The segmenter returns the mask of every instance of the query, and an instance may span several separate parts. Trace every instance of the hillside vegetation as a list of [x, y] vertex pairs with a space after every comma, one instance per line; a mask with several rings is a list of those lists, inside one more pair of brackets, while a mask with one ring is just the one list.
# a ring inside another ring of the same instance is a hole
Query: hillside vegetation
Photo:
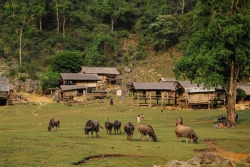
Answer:
[[[21, 80], [25, 80], [26, 78], [39, 79], [39, 74], [51, 69], [55, 72], [65, 72], [53, 68], [56, 55], [66, 51], [76, 53], [83, 58], [79, 62], [84, 66], [107, 66], [116, 67], [123, 73], [123, 66], [127, 66], [133, 70], [133, 75], [137, 72], [143, 74], [138, 79], [142, 81], [148, 79], [154, 81], [159, 75], [173, 77], [172, 68], [172, 61], [177, 52], [181, 52], [180, 41], [180, 37], [187, 36], [183, 25], [184, 16], [190, 12], [195, 6], [195, 0], [185, 0], [182, 4], [173, 0], [152, 0], [136, 0], [127, 1], [123, 0], [113, 1], [100, 1], [96, 0], [90, 1], [66, 0], [63, 1], [59, 0], [52, 1], [48, 0], [40, 0], [36, 1], [2, 0], [0, 4], [0, 58], [2, 58], [2, 62], [8, 65], [8, 70], [1, 70], [2, 75]], [[68, 72], [72, 72], [70, 68]], [[175, 48], [179, 45], [178, 49]]]

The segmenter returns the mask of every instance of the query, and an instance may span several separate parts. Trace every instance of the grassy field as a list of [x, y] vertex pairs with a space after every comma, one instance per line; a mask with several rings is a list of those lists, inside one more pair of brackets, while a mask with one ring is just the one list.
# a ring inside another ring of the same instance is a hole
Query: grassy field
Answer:
[[[46, 104], [46, 103], [34, 105], [30, 104], [24, 105], [0, 106], [0, 167], [9, 166], [49, 166], [60, 167], [71, 166], [89, 156], [108, 155], [112, 154], [115, 156], [92, 159], [81, 165], [97, 167], [95, 166], [148, 167], [154, 165], [165, 165], [168, 161], [175, 160], [187, 160], [198, 154], [193, 150], [200, 149], [204, 149], [208, 147], [202, 140], [207, 139], [215, 139], [215, 143], [221, 145], [228, 151], [245, 153], [249, 153], [250, 143], [250, 133], [249, 129], [250, 123], [250, 119], [249, 110], [243, 110], [237, 111], [239, 118], [238, 126], [234, 128], [213, 129], [213, 124], [218, 114], [226, 114], [226, 110], [171, 110], [158, 108], [140, 107], [133, 107], [131, 101], [130, 97], [126, 97], [125, 102], [120, 103], [117, 97], [114, 97], [114, 106], [109, 106], [109, 101], [107, 98], [103, 103], [91, 102], [79, 105], [73, 104], [73, 107], [68, 107], [62, 104]], [[100, 138], [87, 137], [84, 133], [83, 127], [89, 119], [97, 119], [103, 127], [107, 117], [112, 121], [119, 118], [122, 122], [122, 126], [129, 121], [137, 126], [136, 119], [139, 114], [144, 114], [145, 118], [140, 122], [143, 124], [148, 124], [152, 125], [158, 138], [158, 142], [141, 141], [136, 127], [132, 142], [126, 141], [126, 135], [122, 127], [122, 134], [117, 134], [107, 135], [105, 129], [100, 129]], [[179, 118], [181, 115], [184, 120], [184, 125], [191, 126], [199, 137], [199, 144], [186, 144], [184, 138], [182, 138], [182, 143], [177, 142], [174, 132], [174, 120]], [[55, 117], [59, 118], [61, 122], [60, 126], [60, 130], [51, 132], [47, 130], [49, 120]]]

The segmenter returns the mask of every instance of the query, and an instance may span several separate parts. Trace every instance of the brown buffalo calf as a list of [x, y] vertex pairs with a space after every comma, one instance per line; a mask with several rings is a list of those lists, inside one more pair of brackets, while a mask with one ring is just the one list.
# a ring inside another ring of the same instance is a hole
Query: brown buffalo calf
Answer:
[[149, 137], [149, 141], [151, 137], [155, 143], [157, 141], [157, 137], [151, 125], [139, 125], [138, 128], [138, 132], [142, 135], [144, 136], [142, 140], [144, 141], [146, 137]]
[[54, 119], [51, 119], [49, 123], [48, 130], [49, 131], [52, 129], [53, 132], [54, 128], [55, 125], [57, 131], [57, 126], [59, 129], [60, 127], [59, 128], [60, 121], [60, 120], [56, 118], [52, 118]]

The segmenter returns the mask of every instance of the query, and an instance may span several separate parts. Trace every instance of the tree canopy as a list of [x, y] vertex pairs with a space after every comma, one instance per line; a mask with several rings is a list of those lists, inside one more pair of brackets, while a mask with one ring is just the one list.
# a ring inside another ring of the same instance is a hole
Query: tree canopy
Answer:
[[250, 63], [250, 28], [249, 30], [250, 22], [250, 15], [249, 8], [250, 2], [242, 0], [237, 1], [231, 0], [211, 1], [199, 0], [195, 9], [194, 12], [191, 36], [190, 36], [186, 50], [185, 56], [175, 62], [174, 72], [175, 72], [177, 78], [183, 77], [187, 78], [193, 82], [200, 84], [203, 83], [208, 87], [213, 87], [219, 85], [223, 87], [226, 92], [227, 100], [227, 108], [228, 118], [233, 125], [235, 125], [234, 119], [236, 91], [237, 81], [242, 77], [250, 75], [249, 65]]
[[52, 71], [60, 73], [78, 73], [80, 71], [82, 64], [83, 66], [83, 61], [81, 53], [77, 52], [65, 51], [61, 52], [58, 53], [58, 54], [54, 56], [51, 63], [51, 67]]

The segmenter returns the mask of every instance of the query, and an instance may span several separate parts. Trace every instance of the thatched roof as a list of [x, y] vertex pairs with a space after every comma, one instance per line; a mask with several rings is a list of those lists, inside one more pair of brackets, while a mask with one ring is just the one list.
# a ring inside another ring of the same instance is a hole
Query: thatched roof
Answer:
[[215, 90], [215, 88], [212, 88], [208, 89], [204, 88], [204, 85], [202, 84], [198, 86], [197, 84], [194, 84], [189, 81], [179, 81], [180, 85], [185, 89], [185, 92], [190, 93], [195, 93], [210, 92], [214, 92]]
[[175, 89], [174, 82], [135, 82], [131, 83], [133, 84], [135, 90], [173, 90]]
[[82, 68], [81, 73], [92, 74], [113, 74], [118, 75], [120, 74], [118, 70], [116, 68], [112, 67], [86, 67], [82, 66]]
[[62, 85], [60, 86], [62, 90], [62, 91], [73, 90], [83, 89], [87, 89], [87, 87], [83, 85]]
[[250, 95], [250, 85], [248, 84], [239, 84], [238, 83], [237, 88], [240, 88], [246, 92], [246, 95]]
[[73, 80], [88, 81], [97, 81], [101, 80], [98, 76], [97, 74], [90, 74], [74, 73], [61, 73], [62, 78], [65, 80]]

